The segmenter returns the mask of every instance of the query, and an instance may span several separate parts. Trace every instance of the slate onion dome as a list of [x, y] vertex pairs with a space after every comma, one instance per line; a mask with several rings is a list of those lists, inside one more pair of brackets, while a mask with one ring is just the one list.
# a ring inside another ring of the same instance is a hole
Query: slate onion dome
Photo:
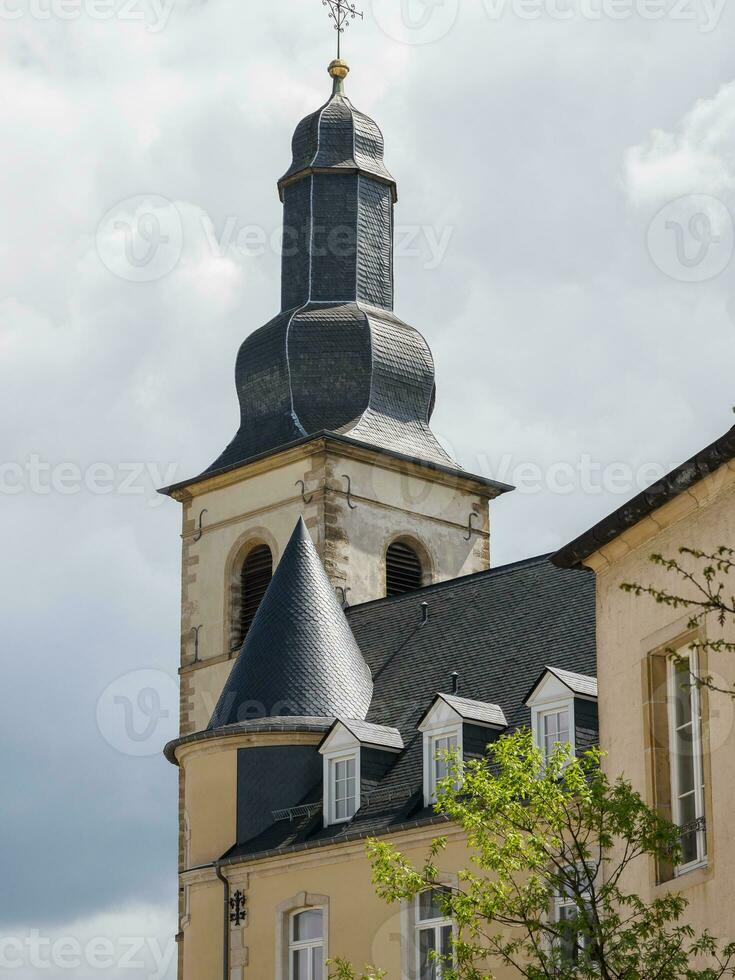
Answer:
[[338, 59], [329, 66], [334, 90], [326, 103], [299, 123], [292, 140], [293, 161], [277, 185], [284, 209], [281, 313], [246, 339], [237, 356], [236, 383], [241, 413], [240, 431], [205, 474], [226, 470], [319, 432], [335, 432], [377, 447], [458, 469], [456, 462], [446, 453], [428, 427], [435, 403], [434, 363], [427, 343], [418, 331], [402, 322], [393, 314], [393, 210], [397, 197], [395, 181], [385, 165], [383, 135], [375, 122], [352, 106], [343, 89], [349, 67]]
[[258, 717], [344, 717], [364, 720], [372, 699], [373, 687], [372, 678], [302, 518], [300, 518], [252, 624], [208, 726], [212, 730]]

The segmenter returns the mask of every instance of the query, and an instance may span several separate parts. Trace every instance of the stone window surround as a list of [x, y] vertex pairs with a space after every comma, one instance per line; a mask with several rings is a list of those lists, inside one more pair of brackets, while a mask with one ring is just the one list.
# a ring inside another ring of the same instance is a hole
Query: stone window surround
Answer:
[[302, 891], [277, 905], [275, 929], [276, 941], [275, 974], [274, 980], [289, 980], [289, 957], [290, 929], [291, 917], [294, 912], [310, 909], [321, 909], [323, 913], [324, 956], [325, 962], [329, 959], [329, 911], [330, 901], [329, 896]]
[[[407, 980], [418, 980], [418, 963], [416, 937], [416, 932], [418, 920], [417, 913], [417, 906], [418, 898], [416, 897], [410, 900], [401, 902], [401, 976]], [[445, 887], [451, 889], [457, 889], [459, 885], [458, 874], [440, 873], [437, 878], [436, 883], [437, 887]], [[457, 934], [456, 924], [454, 928], [455, 938]]]
[[[671, 819], [671, 796], [669, 749], [669, 723], [668, 706], [661, 703], [657, 693], [660, 688], [668, 696], [667, 665], [670, 655], [669, 650], [686, 647], [696, 640], [703, 640], [706, 635], [706, 627], [691, 630], [690, 617], [685, 615], [642, 640], [641, 645], [643, 728], [646, 769], [647, 796], [652, 805], [667, 818]], [[708, 820], [707, 831], [707, 862], [678, 876], [671, 865], [651, 860], [650, 884], [661, 892], [679, 891], [696, 886], [714, 876], [715, 846], [713, 830]], [[704, 810], [706, 815], [712, 814], [712, 785], [709, 719], [710, 710], [708, 692], [704, 689], [700, 691], [701, 705], [701, 742], [705, 790], [704, 797]], [[699, 671], [706, 675], [708, 671], [706, 654], [699, 651]]]

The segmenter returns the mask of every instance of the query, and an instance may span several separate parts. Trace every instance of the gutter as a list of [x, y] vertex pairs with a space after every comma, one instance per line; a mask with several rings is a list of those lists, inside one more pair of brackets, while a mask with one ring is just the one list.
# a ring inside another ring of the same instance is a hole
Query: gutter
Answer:
[[229, 925], [230, 903], [230, 884], [227, 878], [223, 875], [220, 862], [215, 862], [213, 865], [217, 878], [222, 882], [224, 890], [223, 919], [223, 980], [229, 980], [230, 964], [230, 948]]

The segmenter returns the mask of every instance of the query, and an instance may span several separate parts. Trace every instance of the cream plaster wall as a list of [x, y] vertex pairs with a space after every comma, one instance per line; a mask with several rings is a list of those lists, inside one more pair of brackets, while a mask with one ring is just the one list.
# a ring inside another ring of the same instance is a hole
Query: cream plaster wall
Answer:
[[[687, 614], [620, 591], [621, 582], [634, 582], [677, 590], [678, 583], [647, 560], [653, 551], [676, 557], [678, 547], [689, 546], [705, 550], [735, 543], [735, 466], [724, 467], [626, 533], [590, 560], [597, 572], [598, 668], [601, 742], [608, 754], [606, 765], [612, 775], [624, 773], [652, 803], [651, 739], [644, 705], [647, 699], [646, 662], [651, 653], [673, 643], [687, 633]], [[733, 833], [735, 806], [735, 703], [725, 695], [708, 695], [709, 762], [708, 839], [710, 858], [708, 870], [687, 874], [666, 885], [657, 885], [653, 862], [640, 862], [628, 885], [643, 895], [653, 896], [667, 889], [681, 890], [691, 902], [688, 917], [699, 930], [707, 928], [723, 939], [735, 939], [735, 855]], [[731, 656], [710, 657], [709, 671], [732, 688], [735, 681], [735, 662]], [[720, 635], [716, 622], [706, 624], [709, 637]], [[730, 629], [728, 639], [735, 640], [735, 631]]]
[[[299, 904], [302, 893], [328, 898], [327, 956], [345, 958], [359, 968], [369, 963], [387, 971], [388, 980], [413, 980], [405, 970], [406, 944], [413, 940], [413, 933], [401, 905], [388, 905], [376, 896], [363, 841], [338, 847], [299, 853], [290, 856], [251, 863], [241, 868], [225, 869], [233, 889], [240, 888], [247, 894], [249, 917], [242, 934], [248, 965], [237, 980], [286, 980], [287, 975], [279, 972], [277, 961], [278, 934], [283, 922], [281, 908]], [[221, 888], [212, 890], [211, 882], [192, 885], [192, 894], [201, 893], [196, 907], [202, 909], [208, 903], [206, 915], [207, 930], [185, 931], [185, 980], [221, 976], [221, 930], [210, 925], [223, 904]], [[424, 829], [396, 836], [396, 843], [407, 856], [420, 865], [426, 857], [432, 831]], [[460, 835], [450, 829], [451, 839], [447, 850], [439, 859], [440, 870], [451, 880], [457, 868], [467, 864], [467, 855]], [[499, 980], [508, 980], [514, 974], [500, 969], [495, 973]], [[219, 962], [219, 974], [208, 972], [214, 962]], [[433, 828], [433, 835], [438, 835], [439, 829]]]
[[179, 750], [180, 764], [185, 774], [184, 807], [189, 826], [188, 861], [189, 868], [194, 868], [217, 861], [236, 841], [237, 750], [235, 743], [217, 742], [209, 746], [195, 746], [188, 750]]

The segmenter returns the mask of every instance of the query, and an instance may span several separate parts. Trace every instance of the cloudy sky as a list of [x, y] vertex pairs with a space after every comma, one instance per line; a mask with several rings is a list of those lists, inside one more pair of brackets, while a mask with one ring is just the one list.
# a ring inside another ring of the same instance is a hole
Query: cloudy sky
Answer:
[[[3, 751], [0, 916], [0, 971], [18, 977], [173, 978], [171, 937], [174, 932], [176, 773], [157, 753], [175, 723], [179, 574], [179, 506], [155, 496], [153, 488], [197, 472], [217, 455], [236, 429], [233, 361], [241, 340], [278, 311], [280, 209], [274, 183], [288, 165], [290, 135], [299, 118], [325, 101], [334, 38], [319, 0], [0, 0], [0, 129], [2, 133], [0, 319], [3, 709], [0, 718]], [[521, 486], [494, 508], [494, 562], [503, 563], [554, 549], [731, 426], [735, 337], [735, 82], [731, 63], [735, 9], [708, 0], [367, 0], [364, 24], [350, 27], [348, 94], [385, 130], [388, 165], [399, 181], [397, 312], [427, 335], [437, 362], [439, 400], [433, 426], [469, 469]], [[151, 724], [116, 728], [121, 704]], [[133, 703], [142, 681], [155, 698]]]

